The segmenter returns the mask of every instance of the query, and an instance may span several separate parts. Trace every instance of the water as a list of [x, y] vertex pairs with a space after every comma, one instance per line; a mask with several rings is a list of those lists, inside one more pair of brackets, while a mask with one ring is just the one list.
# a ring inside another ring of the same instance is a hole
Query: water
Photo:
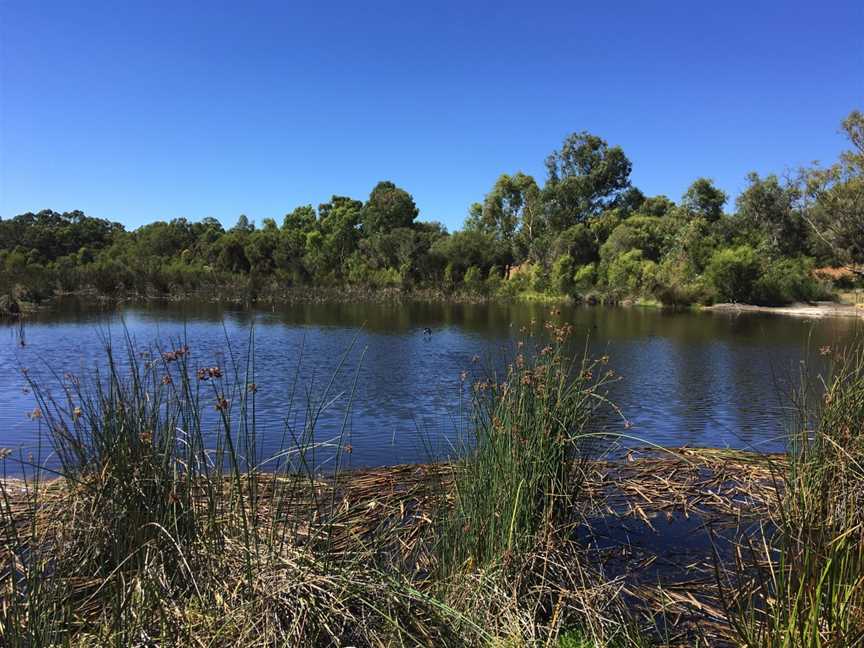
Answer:
[[[476, 373], [484, 362], [496, 363], [532, 320], [540, 324], [547, 319], [572, 323], [580, 345], [588, 340], [593, 353], [610, 355], [609, 364], [622, 379], [610, 386], [610, 396], [630, 422], [623, 443], [728, 447], [771, 452], [784, 450], [790, 392], [808, 348], [818, 361], [818, 348], [848, 342], [864, 328], [858, 319], [810, 320], [762, 314], [731, 315], [632, 308], [562, 307], [557, 315], [548, 304], [302, 304], [258, 310], [199, 303], [130, 305], [106, 312], [71, 301], [39, 314], [21, 327], [8, 323], [0, 324], [0, 447], [32, 449], [37, 443], [39, 424], [26, 416], [36, 405], [20, 369], [44, 384], [55, 384], [66, 372], [86, 377], [103, 359], [101, 348], [107, 338], [121, 343], [125, 329], [140, 348], [156, 343], [167, 349], [181, 337], [192, 348], [191, 365], [230, 367], [231, 353], [243, 359], [254, 323], [256, 411], [262, 454], [275, 452], [282, 442], [285, 419], [295, 422], [307, 398], [320, 399], [330, 378], [339, 370], [330, 393], [336, 400], [323, 414], [318, 428], [320, 440], [337, 435], [346, 419], [353, 466], [369, 466], [421, 461], [450, 451], [465, 403], [461, 372]], [[295, 385], [294, 410], [289, 407], [289, 395]]]

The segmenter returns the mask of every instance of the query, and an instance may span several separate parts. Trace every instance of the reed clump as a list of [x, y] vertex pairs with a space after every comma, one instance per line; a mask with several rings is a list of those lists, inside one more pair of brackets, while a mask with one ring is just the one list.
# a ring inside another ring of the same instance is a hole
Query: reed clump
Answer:
[[574, 541], [574, 530], [583, 522], [580, 498], [593, 443], [604, 433], [603, 423], [615, 409], [605, 397], [607, 383], [615, 378], [605, 357], [597, 360], [568, 353], [572, 327], [549, 323], [545, 334], [520, 341], [503, 371], [487, 370], [471, 378], [470, 390], [472, 419], [461, 460], [455, 463], [451, 499], [445, 512], [437, 552], [437, 575], [444, 587], [444, 599], [460, 609], [475, 610], [484, 620], [484, 625], [529, 645], [555, 640], [564, 629], [577, 626], [598, 645], [605, 645], [615, 637], [632, 638], [619, 597], [620, 583], [607, 581], [587, 563], [583, 547]]
[[729, 618], [743, 645], [761, 648], [804, 646], [847, 647], [864, 645], [864, 347], [859, 345], [836, 352], [823, 347], [822, 355], [833, 355], [831, 373], [816, 386], [806, 379], [796, 401], [798, 415], [788, 464], [769, 531], [739, 554], [736, 588], [747, 595], [729, 596]]
[[[47, 466], [22, 458], [23, 478], [0, 481], [0, 634], [7, 646], [238, 646], [396, 646], [555, 645], [568, 629], [600, 645], [614, 637], [629, 642], [615, 583], [606, 583], [586, 567], [572, 533], [587, 438], [596, 431], [594, 416], [604, 406], [603, 383], [610, 378], [601, 361], [569, 360], [565, 351], [568, 328], [549, 330], [550, 344], [530, 341], [519, 348], [504, 374], [475, 383], [469, 428], [474, 436], [453, 466], [424, 468], [416, 487], [387, 490], [374, 475], [349, 479], [341, 467], [348, 447], [345, 429], [323, 442], [316, 428], [323, 414], [338, 398], [335, 375], [320, 395], [295, 404], [296, 385], [286, 406], [282, 449], [264, 461], [257, 445], [255, 352], [221, 366], [200, 363], [186, 344], [139, 352], [129, 338], [120, 353], [107, 344], [105, 369], [85, 380], [65, 375], [60, 392], [31, 384], [38, 405], [32, 414], [44, 431], [54, 462]], [[356, 491], [363, 488], [375, 494], [358, 497]]]
[[273, 459], [266, 474], [259, 470], [256, 448], [254, 367], [251, 356], [240, 366], [195, 368], [188, 347], [138, 354], [130, 343], [119, 358], [109, 345], [107, 371], [85, 382], [68, 376], [61, 395], [33, 386], [38, 405], [33, 414], [45, 429], [57, 462], [52, 480], [36, 465], [20, 480], [2, 482], [2, 590], [0, 596], [0, 633], [6, 646], [97, 645], [319, 645], [408, 643], [415, 637], [439, 639], [449, 632], [448, 624], [434, 620], [442, 614], [399, 573], [380, 564], [375, 536], [346, 546], [333, 541], [346, 514], [332, 488], [325, 494], [313, 469], [319, 451], [339, 455], [341, 438], [325, 444], [315, 440], [315, 425], [332, 394], [307, 404], [298, 421], [286, 417], [284, 435], [292, 441]]

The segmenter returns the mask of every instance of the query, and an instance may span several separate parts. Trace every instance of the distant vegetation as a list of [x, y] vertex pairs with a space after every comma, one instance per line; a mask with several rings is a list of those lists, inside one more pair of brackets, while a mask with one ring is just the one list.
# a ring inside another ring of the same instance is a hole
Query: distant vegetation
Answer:
[[727, 213], [728, 196], [705, 177], [696, 179], [677, 203], [665, 196], [647, 196], [631, 183], [631, 163], [622, 149], [586, 132], [572, 134], [546, 159], [547, 177], [543, 186], [526, 174], [501, 175], [482, 202], [471, 205], [463, 229], [449, 234], [440, 223], [418, 221], [418, 209], [410, 193], [386, 180], [375, 185], [366, 202], [338, 195], [316, 208], [300, 205], [280, 221], [266, 217], [258, 227], [243, 214], [228, 231], [215, 219], [158, 221], [128, 232], [121, 224], [87, 216], [79, 211], [26, 213], [0, 222], [0, 291], [22, 300], [40, 300], [56, 293], [91, 289], [103, 294], [182, 295], [197, 293], [273, 297], [295, 288], [434, 290], [441, 295], [501, 297], [527, 295], [610, 301], [644, 298], [674, 305], [723, 301], [777, 304], [823, 297], [832, 286], [814, 276], [813, 269], [825, 265], [847, 269], [831, 278], [860, 283], [864, 261], [864, 115], [854, 110], [841, 125], [851, 146], [832, 166], [803, 168], [786, 177], [747, 175], [748, 185]]

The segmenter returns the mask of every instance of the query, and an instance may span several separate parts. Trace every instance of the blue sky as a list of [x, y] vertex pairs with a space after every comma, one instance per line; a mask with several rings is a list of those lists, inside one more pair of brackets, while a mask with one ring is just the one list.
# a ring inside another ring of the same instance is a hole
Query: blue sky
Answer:
[[256, 220], [281, 216], [300, 204], [324, 202], [333, 193], [365, 198], [378, 179], [390, 179], [413, 194], [424, 218], [459, 227], [471, 202], [480, 200], [501, 173], [522, 170], [544, 180], [543, 160], [569, 132], [587, 130], [621, 146], [633, 162], [633, 182], [648, 194], [664, 193], [677, 200], [695, 176], [708, 175], [733, 196], [743, 188], [747, 171], [780, 172], [816, 159], [831, 162], [843, 146], [838, 123], [853, 108], [864, 108], [864, 1], [811, 2], [475, 2], [248, 2], [48, 2], [3, 0], [0, 11], [0, 217], [47, 208], [78, 209], [134, 227], [156, 219], [217, 217], [230, 226], [241, 212]]

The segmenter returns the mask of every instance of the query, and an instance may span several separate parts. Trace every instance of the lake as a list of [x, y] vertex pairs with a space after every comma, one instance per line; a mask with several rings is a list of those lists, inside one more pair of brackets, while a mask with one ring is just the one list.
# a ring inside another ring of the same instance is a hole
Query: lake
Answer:
[[244, 360], [254, 328], [256, 415], [263, 455], [280, 448], [285, 420], [301, 417], [308, 398], [317, 403], [335, 375], [317, 431], [321, 440], [337, 435], [345, 422], [355, 467], [422, 461], [449, 453], [464, 416], [467, 390], [461, 374], [475, 375], [482, 366], [499, 364], [527, 325], [552, 320], [573, 324], [577, 346], [589, 345], [592, 353], [606, 356], [620, 379], [610, 385], [610, 395], [630, 424], [610, 423], [610, 429], [626, 432], [623, 445], [712, 446], [773, 452], [785, 449], [784, 434], [789, 416], [789, 395], [805, 357], [819, 365], [821, 347], [843, 345], [864, 329], [859, 319], [810, 320], [766, 314], [729, 314], [521, 303], [475, 304], [408, 303], [404, 304], [295, 304], [255, 310], [205, 303], [126, 305], [106, 310], [72, 300], [36, 314], [22, 326], [7, 322], [0, 326], [0, 447], [32, 450], [37, 444], [40, 423], [27, 417], [35, 405], [21, 368], [42, 385], [56, 385], [66, 373], [87, 377], [105, 359], [101, 349], [107, 339], [120, 346], [127, 332], [140, 351], [153, 344], [168, 350], [182, 339], [191, 348], [191, 366], [231, 366], [231, 356]]

